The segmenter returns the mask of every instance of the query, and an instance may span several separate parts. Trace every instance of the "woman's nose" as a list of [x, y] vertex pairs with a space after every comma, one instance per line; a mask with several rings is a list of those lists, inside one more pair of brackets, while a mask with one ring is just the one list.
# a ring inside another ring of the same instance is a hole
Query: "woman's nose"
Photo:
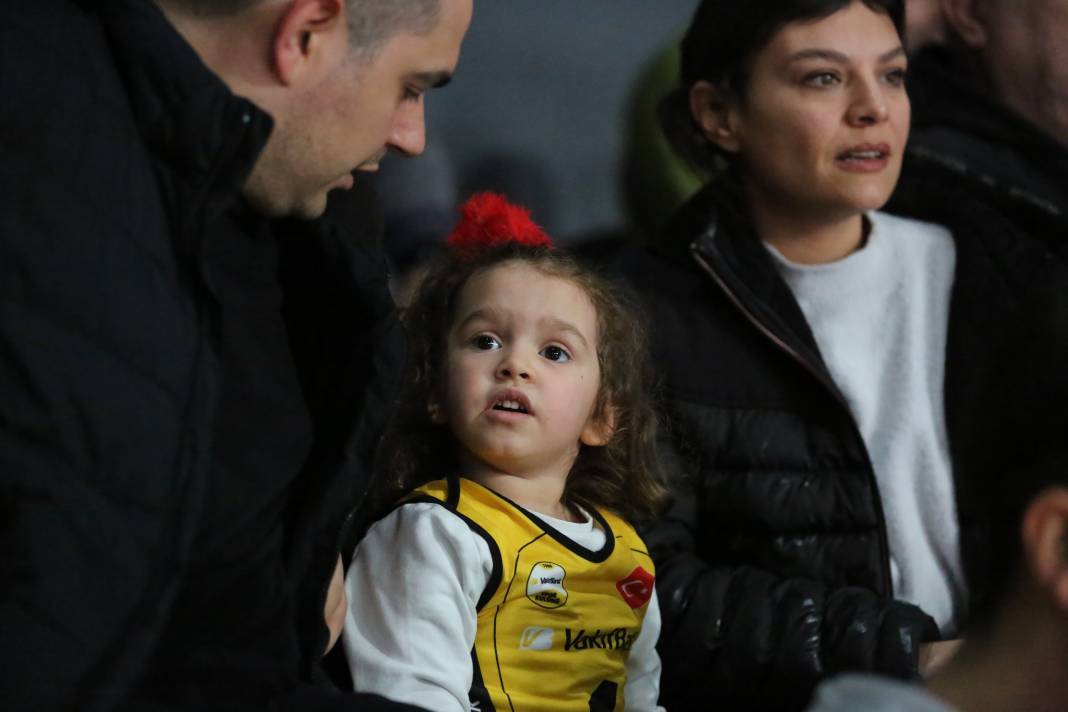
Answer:
[[847, 114], [848, 122], [854, 126], [860, 126], [875, 125], [886, 121], [889, 113], [886, 100], [879, 86], [873, 81], [861, 83], [857, 88]]

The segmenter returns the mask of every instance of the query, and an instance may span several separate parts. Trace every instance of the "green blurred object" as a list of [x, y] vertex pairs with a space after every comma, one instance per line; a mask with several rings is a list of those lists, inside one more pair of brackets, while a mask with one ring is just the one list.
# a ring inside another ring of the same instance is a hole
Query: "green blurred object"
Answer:
[[666, 221], [675, 210], [701, 187], [703, 179], [689, 164], [674, 151], [661, 130], [658, 108], [661, 102], [679, 84], [680, 40], [676, 40], [656, 55], [639, 80], [630, 102], [624, 157], [624, 203], [635, 231], [642, 241], [652, 241], [656, 239]]

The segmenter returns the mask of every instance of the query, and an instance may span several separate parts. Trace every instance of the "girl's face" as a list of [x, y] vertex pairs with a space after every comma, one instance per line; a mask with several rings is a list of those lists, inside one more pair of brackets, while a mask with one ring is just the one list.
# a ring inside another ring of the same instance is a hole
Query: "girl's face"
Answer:
[[597, 314], [585, 292], [572, 281], [548, 275], [524, 262], [512, 261], [474, 275], [461, 290], [447, 344], [445, 398], [435, 417], [449, 425], [460, 447], [460, 460], [466, 476], [474, 477], [488, 466], [497, 472], [526, 476], [557, 474], [567, 477], [581, 444], [602, 445], [607, 439], [593, 416], [601, 378], [597, 355]]
[[896, 183], [909, 130], [910, 106], [905, 87], [906, 54], [891, 19], [858, 1], [822, 20], [790, 23], [780, 30], [752, 61], [744, 96], [717, 105], [694, 103], [695, 115], [709, 138], [727, 151], [737, 154], [753, 211], [776, 211], [787, 217], [794, 215], [805, 220], [848, 217], [881, 207], [888, 199]]

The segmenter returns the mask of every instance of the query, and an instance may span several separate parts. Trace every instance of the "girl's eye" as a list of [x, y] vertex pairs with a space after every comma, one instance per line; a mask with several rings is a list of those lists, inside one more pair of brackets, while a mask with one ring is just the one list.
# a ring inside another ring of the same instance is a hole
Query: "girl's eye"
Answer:
[[835, 85], [839, 83], [839, 77], [835, 74], [831, 72], [817, 72], [805, 76], [803, 80], [805, 84], [816, 87], [827, 87]]
[[480, 334], [473, 338], [472, 343], [477, 349], [486, 351], [491, 350], [495, 350], [501, 348], [500, 342], [494, 337], [487, 334]]
[[557, 346], [547, 346], [538, 353], [540, 355], [548, 360], [555, 362], [566, 362], [572, 360], [570, 355], [564, 348]]

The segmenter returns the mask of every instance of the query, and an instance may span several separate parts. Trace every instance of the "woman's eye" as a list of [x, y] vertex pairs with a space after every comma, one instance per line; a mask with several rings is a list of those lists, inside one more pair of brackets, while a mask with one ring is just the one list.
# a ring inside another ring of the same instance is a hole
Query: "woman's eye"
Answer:
[[480, 350], [495, 350], [500, 348], [501, 346], [500, 342], [494, 337], [486, 334], [479, 334], [472, 341], [473, 345]]
[[548, 360], [555, 362], [565, 362], [570, 361], [571, 357], [567, 351], [561, 347], [557, 346], [547, 346], [539, 354]]
[[907, 70], [903, 69], [896, 69], [889, 72], [885, 75], [885, 81], [892, 86], [900, 87], [906, 85], [907, 74]]
[[839, 79], [836, 74], [829, 72], [817, 72], [805, 76], [804, 81], [807, 85], [818, 87], [826, 87], [835, 85], [839, 83]]

